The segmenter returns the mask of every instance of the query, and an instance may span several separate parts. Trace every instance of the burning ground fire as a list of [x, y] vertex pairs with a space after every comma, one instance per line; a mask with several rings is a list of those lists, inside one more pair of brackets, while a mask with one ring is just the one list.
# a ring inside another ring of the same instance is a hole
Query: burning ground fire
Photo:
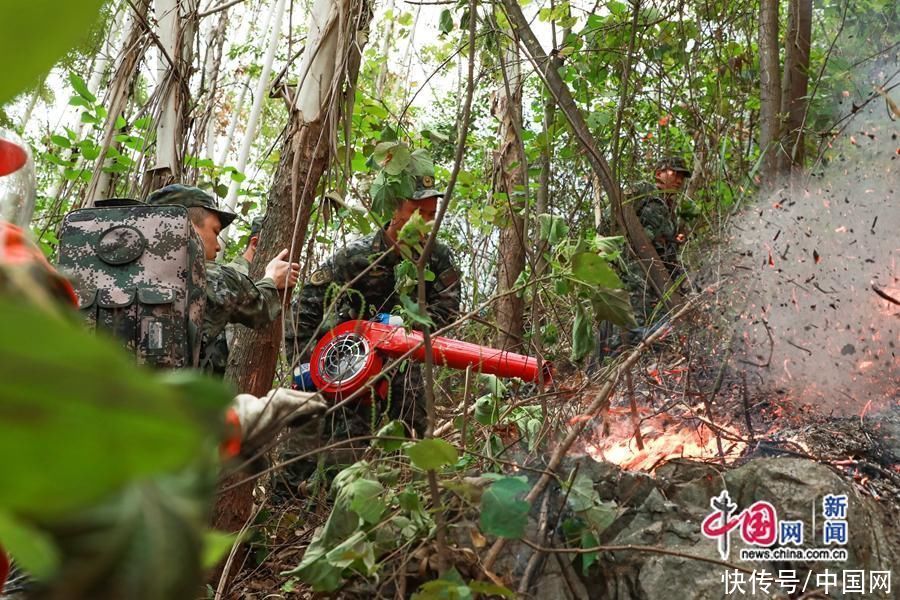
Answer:
[[[717, 438], [713, 429], [705, 423], [698, 421], [693, 425], [664, 414], [649, 416], [642, 419], [641, 432], [643, 449], [639, 448], [627, 409], [611, 409], [608, 418], [610, 424], [609, 433], [605, 435], [603, 426], [596, 428], [591, 435], [586, 435], [582, 445], [582, 451], [595, 460], [609, 462], [627, 470], [651, 472], [669, 460], [684, 458], [706, 461], [720, 461]], [[729, 440], [725, 436], [737, 439], [737, 435], [720, 426], [721, 434], [722, 456], [726, 462], [731, 462], [740, 456], [746, 446], [743, 442]]]
[[[681, 403], [662, 410], [650, 406], [646, 398], [636, 401], [632, 410], [625, 393], [620, 392], [612, 398], [612, 406], [595, 420], [588, 415], [578, 415], [571, 420], [570, 425], [582, 420], [592, 420], [574, 450], [598, 461], [608, 462], [627, 470], [651, 472], [668, 461], [681, 458], [713, 462], [731, 463], [747, 449], [742, 435], [729, 426], [711, 422], [703, 416], [705, 412], [703, 405], [691, 406]], [[672, 369], [663, 373], [677, 381], [682, 381], [685, 369]], [[659, 371], [652, 369], [648, 376], [661, 384]], [[639, 436], [635, 425], [639, 424]]]

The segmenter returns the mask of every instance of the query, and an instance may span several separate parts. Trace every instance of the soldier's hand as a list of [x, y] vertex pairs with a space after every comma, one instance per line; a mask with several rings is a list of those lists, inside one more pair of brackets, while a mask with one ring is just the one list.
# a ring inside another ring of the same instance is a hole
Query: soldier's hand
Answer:
[[301, 266], [297, 263], [290, 263], [284, 260], [288, 255], [288, 250], [284, 249], [273, 259], [267, 265], [265, 271], [265, 276], [274, 280], [277, 289], [283, 289], [293, 287], [298, 281]]
[[235, 398], [232, 407], [237, 415], [241, 430], [241, 452], [246, 456], [272, 439], [285, 427], [314, 417], [325, 411], [327, 407], [318, 394], [278, 388], [269, 392], [266, 396], [261, 398], [248, 394], [240, 394]]

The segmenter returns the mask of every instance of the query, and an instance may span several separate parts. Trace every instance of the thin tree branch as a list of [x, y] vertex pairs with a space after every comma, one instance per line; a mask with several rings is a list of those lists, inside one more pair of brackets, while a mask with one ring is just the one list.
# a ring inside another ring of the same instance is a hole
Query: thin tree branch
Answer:
[[622, 205], [622, 195], [620, 186], [613, 176], [608, 163], [599, 150], [581, 111], [577, 105], [569, 88], [541, 46], [516, 0], [499, 0], [511, 25], [519, 38], [537, 72], [553, 96], [569, 123], [576, 138], [586, 153], [589, 163], [601, 182], [614, 207], [639, 264], [658, 293], [673, 307], [681, 304], [682, 298], [678, 291], [671, 288], [671, 278], [666, 270], [632, 207]]
[[229, 1], [209, 9], [198, 14], [198, 19], [200, 19], [230, 8], [236, 5], [244, 2], [246, 0], [231, 0]]
[[[667, 333], [668, 328], [660, 328], [634, 349], [618, 368], [614, 377], [610, 377], [600, 391], [595, 399], [586, 410], [585, 414], [595, 414], [607, 404], [609, 396], [617, 383], [619, 374], [632, 367], [644, 351], [653, 343]], [[563, 458], [574, 443], [582, 434], [588, 423], [588, 419], [582, 419], [575, 423], [564, 439], [555, 450], [547, 466], [548, 471], [553, 472], [558, 468]], [[504, 548], [506, 540], [501, 538], [492, 545], [483, 563], [484, 570], [490, 570]], [[543, 475], [531, 489], [524, 499], [531, 504], [537, 499], [554, 477], [550, 475]], [[684, 304], [671, 318], [671, 323], [675, 323], [699, 305], [702, 300], [703, 296], [696, 296]]]

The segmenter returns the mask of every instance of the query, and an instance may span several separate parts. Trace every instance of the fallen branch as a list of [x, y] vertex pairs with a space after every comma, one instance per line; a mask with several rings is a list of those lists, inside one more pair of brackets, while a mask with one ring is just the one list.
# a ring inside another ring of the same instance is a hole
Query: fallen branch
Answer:
[[[552, 473], [557, 469], [563, 458], [577, 439], [581, 436], [588, 423], [588, 419], [583, 419], [576, 422], [563, 441], [555, 450], [546, 468], [549, 473], [544, 473], [524, 499], [531, 504], [537, 499], [554, 477]], [[618, 378], [618, 374], [632, 367], [641, 355], [649, 346], [668, 332], [668, 328], [660, 328], [641, 343], [621, 364], [618, 368], [615, 376], [609, 378], [587, 410], [586, 414], [595, 414], [606, 404]], [[492, 545], [483, 564], [484, 570], [490, 570], [506, 543], [506, 539], [500, 538]], [[683, 305], [670, 319], [673, 324], [697, 307], [701, 302], [702, 296], [695, 296]]]
[[883, 290], [876, 285], [872, 283], [872, 290], [879, 296], [885, 300], [896, 305], [900, 305], [900, 300], [897, 299], [889, 295]]

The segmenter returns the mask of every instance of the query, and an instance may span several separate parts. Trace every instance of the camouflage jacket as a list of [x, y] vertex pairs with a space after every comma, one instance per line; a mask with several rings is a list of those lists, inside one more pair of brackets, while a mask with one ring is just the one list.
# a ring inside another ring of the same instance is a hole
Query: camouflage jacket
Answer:
[[[378, 313], [390, 313], [400, 302], [396, 288], [395, 267], [403, 260], [396, 252], [392, 251], [382, 229], [374, 233], [354, 241], [341, 249], [315, 271], [292, 304], [291, 316], [285, 334], [288, 357], [292, 361], [296, 355], [307, 361], [316, 339], [335, 326], [350, 319], [370, 319]], [[427, 268], [436, 276], [433, 281], [426, 282], [427, 311], [437, 327], [441, 327], [451, 322], [459, 310], [460, 300], [459, 274], [452, 260], [450, 250], [444, 244], [436, 243]], [[340, 289], [351, 282], [351, 286], [338, 296]]]
[[206, 261], [207, 279], [207, 303], [204, 319], [203, 342], [201, 354], [201, 367], [205, 370], [222, 374], [227, 364], [228, 346], [219, 342], [220, 335], [224, 343], [226, 325], [230, 323], [238, 323], [253, 328], [261, 327], [274, 321], [280, 313], [281, 299], [273, 279], [265, 278], [255, 283], [246, 275], [232, 265], [221, 265], [211, 261]]
[[653, 246], [668, 270], [673, 273], [678, 270], [678, 244], [675, 240], [680, 228], [676, 211], [677, 200], [666, 198], [655, 186], [646, 183], [637, 187], [631, 196], [636, 214]]

